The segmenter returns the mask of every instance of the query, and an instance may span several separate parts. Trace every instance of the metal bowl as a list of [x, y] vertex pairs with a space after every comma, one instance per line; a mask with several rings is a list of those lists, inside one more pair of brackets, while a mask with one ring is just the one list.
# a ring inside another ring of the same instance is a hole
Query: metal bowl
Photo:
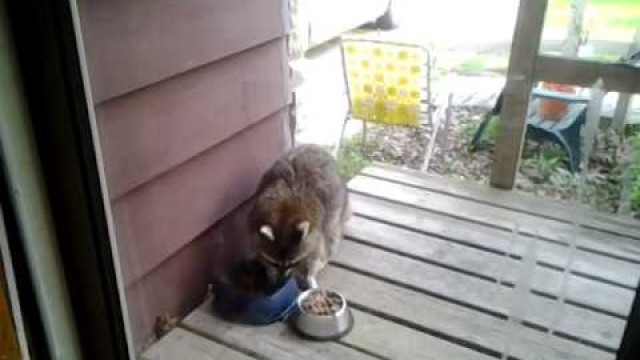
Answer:
[[[354, 323], [353, 316], [344, 297], [335, 291], [315, 288], [306, 291], [299, 295], [297, 301], [299, 312], [293, 320], [292, 325], [297, 332], [304, 337], [316, 340], [334, 340], [342, 337], [349, 333], [352, 328]], [[327, 291], [338, 295], [342, 301], [342, 307], [332, 315], [319, 315], [308, 312], [305, 312], [302, 305], [305, 299], [314, 293], [321, 291]]]

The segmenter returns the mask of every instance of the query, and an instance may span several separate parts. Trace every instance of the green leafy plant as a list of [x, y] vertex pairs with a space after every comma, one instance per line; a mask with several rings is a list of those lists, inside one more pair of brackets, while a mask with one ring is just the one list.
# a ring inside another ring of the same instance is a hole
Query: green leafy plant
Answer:
[[357, 175], [360, 171], [372, 162], [363, 156], [361, 149], [362, 135], [358, 134], [345, 141], [342, 148], [338, 161], [339, 172], [342, 178], [347, 181]]
[[[636, 181], [633, 185], [631, 193], [631, 209], [634, 211], [640, 211], [640, 182]], [[638, 170], [634, 170], [634, 177], [638, 178], [637, 177]]]
[[[472, 152], [476, 150], [489, 148], [495, 145], [497, 139], [500, 133], [501, 129], [501, 125], [499, 115], [495, 115], [490, 118], [488, 122], [476, 147], [474, 148], [469, 148]], [[477, 132], [482, 123], [479, 122], [470, 124], [463, 130], [470, 141]]]
[[597, 132], [595, 139], [595, 150], [592, 155], [590, 161], [600, 164], [605, 164], [612, 168], [618, 166], [619, 156], [619, 151], [621, 144], [621, 136], [614, 130], [610, 128], [606, 130]]
[[628, 138], [632, 138], [637, 135], [640, 131], [640, 124], [627, 124], [624, 128], [624, 137]]
[[485, 131], [486, 140], [491, 144], [495, 144], [496, 141], [499, 135], [501, 130], [501, 126], [500, 119], [498, 115], [494, 115], [490, 120]]
[[576, 188], [580, 183], [579, 176], [572, 173], [568, 170], [564, 168], [558, 168], [549, 176], [549, 182], [553, 185], [560, 188]]
[[469, 73], [475, 73], [483, 71], [486, 67], [485, 61], [481, 56], [477, 56], [465, 60], [458, 66], [459, 70]]
[[471, 139], [474, 135], [479, 127], [479, 123], [469, 123], [467, 124], [463, 124], [461, 125], [462, 129], [462, 133], [464, 133], [467, 138]]
[[560, 159], [556, 157], [547, 158], [543, 153], [538, 153], [532, 157], [525, 160], [525, 165], [533, 170], [532, 179], [535, 182], [540, 183], [548, 180], [560, 163]]
[[632, 162], [630, 166], [631, 175], [632, 183], [630, 199], [631, 203], [631, 209], [634, 211], [640, 211], [640, 132], [634, 135], [631, 141], [633, 152]]
[[[564, 158], [564, 153], [557, 145], [546, 143], [539, 147], [534, 155], [524, 160], [523, 165], [526, 171], [533, 182], [538, 183], [546, 182], [561, 168], [561, 164]], [[560, 175], [556, 175], [556, 181], [559, 181], [559, 176], [565, 176], [561, 172]]]

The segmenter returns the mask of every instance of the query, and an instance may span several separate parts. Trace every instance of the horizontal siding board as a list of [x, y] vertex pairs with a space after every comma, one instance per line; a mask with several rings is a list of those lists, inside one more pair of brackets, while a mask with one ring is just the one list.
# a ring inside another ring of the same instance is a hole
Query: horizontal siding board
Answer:
[[165, 314], [183, 316], [201, 302], [213, 275], [221, 272], [235, 260], [242, 258], [252, 251], [246, 227], [246, 214], [249, 208], [249, 204], [245, 203], [196, 238], [157, 266], [145, 276], [128, 286], [126, 291], [131, 322], [136, 344], [147, 344], [153, 335], [155, 321], [158, 316]]
[[246, 129], [229, 140], [210, 149], [117, 200], [112, 205], [117, 235], [123, 260], [123, 271], [126, 284], [130, 284], [144, 275], [176, 251], [188, 243], [239, 204], [251, 196], [261, 175], [285, 149], [287, 142], [283, 130], [286, 111], [281, 110], [255, 125]]
[[121, 0], [106, 1], [96, 0], [80, 0], [79, 5], [83, 35], [94, 99], [97, 103], [148, 85], [284, 35], [285, 29], [282, 12], [283, 0], [222, 0], [212, 1], [190, 0], [139, 0], [135, 1]]
[[154, 334], [154, 326], [157, 317], [166, 314], [171, 314], [175, 316], [182, 316], [202, 300], [206, 292], [207, 285], [211, 277], [211, 272], [208, 265], [212, 262], [215, 252], [215, 239], [213, 229], [205, 233], [174, 254], [146, 276], [129, 286], [126, 291], [128, 307], [134, 342], [138, 348], [142, 345], [149, 343]]
[[202, 67], [143, 90], [97, 105], [96, 112], [104, 155], [105, 168], [111, 198], [115, 199], [133, 188], [174, 167], [206, 149], [228, 138], [239, 131], [281, 108], [287, 103], [286, 69], [283, 54], [285, 45], [283, 40], [276, 40], [266, 44], [207, 66]]

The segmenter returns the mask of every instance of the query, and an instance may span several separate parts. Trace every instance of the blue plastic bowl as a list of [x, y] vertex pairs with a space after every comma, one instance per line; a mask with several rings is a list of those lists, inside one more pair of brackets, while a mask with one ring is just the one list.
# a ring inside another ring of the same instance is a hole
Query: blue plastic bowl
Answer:
[[285, 320], [290, 316], [295, 314], [299, 311], [296, 300], [300, 292], [297, 282], [294, 278], [290, 277], [284, 282], [283, 286], [269, 296], [258, 296], [244, 293], [239, 291], [230, 283], [224, 279], [217, 279], [214, 283], [215, 298], [213, 304], [214, 310], [222, 317], [228, 320], [253, 325], [266, 325]]

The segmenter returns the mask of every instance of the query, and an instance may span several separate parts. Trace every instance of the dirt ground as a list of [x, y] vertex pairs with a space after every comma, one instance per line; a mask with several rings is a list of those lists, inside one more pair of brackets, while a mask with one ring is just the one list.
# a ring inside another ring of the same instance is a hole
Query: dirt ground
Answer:
[[[613, 212], [617, 211], [621, 187], [621, 170], [615, 135], [603, 131], [596, 140], [595, 150], [590, 160], [588, 169], [582, 177], [569, 172], [565, 162], [565, 155], [557, 148], [547, 143], [542, 144], [531, 140], [526, 140], [522, 163], [517, 175], [516, 188], [523, 192], [550, 199], [577, 202], [600, 211]], [[439, 129], [434, 153], [427, 172], [488, 185], [492, 160], [492, 147], [491, 140], [483, 139], [485, 147], [475, 151], [470, 150], [471, 139], [487, 109], [480, 107], [461, 106], [453, 108], [448, 130]], [[360, 162], [361, 166], [372, 161], [377, 161], [413, 169], [420, 169], [423, 163], [426, 146], [432, 134], [430, 126], [424, 126], [420, 129], [395, 128], [388, 126], [368, 126], [365, 160]], [[349, 144], [352, 155], [360, 152], [361, 140], [358, 136]]]

